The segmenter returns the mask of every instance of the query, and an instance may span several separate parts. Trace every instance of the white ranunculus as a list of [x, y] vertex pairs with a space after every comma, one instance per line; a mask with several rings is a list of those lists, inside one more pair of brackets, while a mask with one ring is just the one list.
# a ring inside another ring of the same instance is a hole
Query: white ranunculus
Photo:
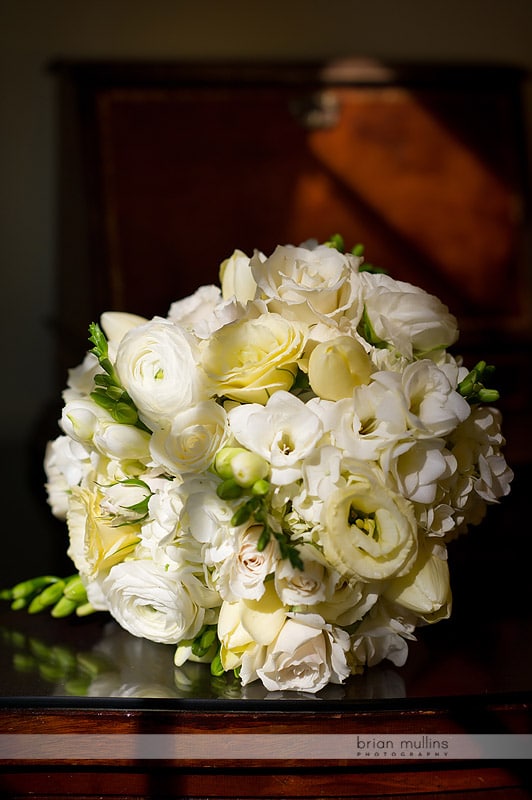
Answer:
[[46, 487], [48, 502], [52, 510], [53, 515], [59, 519], [64, 520], [68, 509], [70, 490], [75, 486], [79, 486], [83, 480], [90, 472], [92, 467], [89, 451], [80, 443], [67, 436], [59, 436], [55, 440], [48, 442], [45, 452], [44, 465], [46, 476]]
[[365, 463], [350, 462], [350, 474], [346, 486], [338, 489], [332, 493], [323, 510], [322, 521], [321, 543], [326, 557], [334, 568], [347, 579], [369, 581], [382, 580], [404, 574], [410, 569], [417, 552], [417, 525], [411, 504], [400, 495], [393, 492], [384, 484], [381, 476]]
[[272, 536], [266, 547], [261, 552], [256, 548], [264, 527], [258, 524], [252, 524], [240, 533], [236, 552], [221, 565], [217, 584], [221, 595], [224, 600], [235, 601], [241, 598], [253, 600], [259, 600], [266, 590], [265, 583], [266, 577], [274, 572], [279, 561], [279, 552], [276, 540]]
[[278, 246], [272, 254], [264, 260], [255, 256], [250, 260], [253, 276], [271, 311], [309, 323], [314, 323], [322, 319], [337, 319], [344, 315], [356, 320], [360, 317], [362, 309], [359, 296], [358, 268], [360, 261], [357, 257], [341, 253], [336, 249], [321, 245], [312, 248], [288, 246]]
[[162, 466], [171, 474], [177, 476], [191, 472], [198, 473], [207, 469], [212, 462], [217, 452], [224, 444], [228, 434], [226, 412], [219, 404], [212, 400], [205, 400], [175, 415], [169, 427], [155, 430], [150, 441], [150, 452], [154, 461]]
[[151, 560], [129, 560], [114, 566], [103, 583], [103, 590], [108, 600], [110, 613], [123, 628], [133, 635], [145, 638], [155, 642], [170, 644], [176, 644], [182, 639], [193, 638], [199, 631], [203, 623], [205, 610], [199, 601], [193, 577], [188, 575], [185, 580], [180, 580], [176, 573], [165, 569]]
[[285, 485], [300, 478], [302, 460], [313, 452], [322, 435], [322, 426], [318, 417], [300, 400], [289, 392], [279, 391], [274, 394], [264, 406], [257, 404], [248, 404], [235, 407], [229, 411], [229, 422], [231, 431], [240, 444], [261, 456], [271, 464], [271, 482], [277, 485]]
[[292, 387], [297, 371], [297, 362], [303, 351], [305, 340], [305, 329], [300, 325], [288, 321], [276, 314], [262, 314], [256, 318], [245, 318], [224, 326], [213, 334], [206, 344], [202, 354], [204, 370], [212, 382], [216, 394], [241, 402], [265, 404], [272, 394], [280, 390], [288, 390]]
[[[243, 251], [236, 249], [228, 259], [224, 260], [220, 266], [220, 279], [222, 290], [222, 295], [225, 300], [229, 300], [234, 297], [238, 302], [244, 304], [254, 299], [256, 292], [257, 286], [252, 273], [250, 263], [250, 259]], [[257, 253], [256, 258], [260, 259], [262, 256]]]
[[426, 622], [432, 622], [449, 617], [451, 610], [451, 592], [446, 547], [436, 543], [424, 545], [420, 550], [417, 559], [410, 572], [403, 576], [393, 579], [387, 587], [384, 593], [386, 598], [405, 608], [421, 617]]
[[191, 334], [169, 321], [155, 317], [152, 321], [131, 330], [126, 334], [119, 345], [115, 365], [121, 382], [137, 407], [141, 420], [152, 430], [168, 425], [177, 413], [208, 397], [205, 380], [199, 365], [199, 356], [196, 342]]
[[388, 275], [363, 272], [360, 276], [365, 313], [373, 332], [378, 339], [391, 345], [404, 355], [410, 358], [414, 355], [448, 347], [458, 339], [457, 320], [438, 298], [411, 284], [395, 280]]
[[297, 691], [318, 692], [329, 683], [343, 683], [350, 673], [346, 658], [346, 653], [349, 647], [349, 636], [344, 630], [328, 625], [320, 616], [313, 614], [302, 614], [288, 617], [277, 637], [267, 648], [264, 664], [255, 671], [268, 691], [290, 690]]

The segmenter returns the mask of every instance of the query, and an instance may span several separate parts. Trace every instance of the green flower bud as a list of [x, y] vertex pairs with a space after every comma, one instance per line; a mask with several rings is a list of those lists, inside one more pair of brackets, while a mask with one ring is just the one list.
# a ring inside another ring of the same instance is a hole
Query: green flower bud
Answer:
[[251, 487], [251, 491], [253, 495], [262, 497], [269, 493], [270, 487], [270, 482], [264, 479], [260, 479], [255, 482]]
[[230, 478], [223, 481], [217, 488], [217, 494], [220, 498], [224, 500], [233, 499], [239, 498], [242, 494], [242, 487], [238, 485], [234, 479]]
[[63, 596], [54, 606], [51, 612], [51, 616], [55, 618], [63, 618], [68, 616], [72, 614], [76, 609], [77, 605], [78, 605], [76, 601], [72, 600], [65, 596]]
[[258, 454], [248, 451], [243, 451], [234, 456], [231, 462], [231, 466], [234, 478], [237, 483], [244, 488], [248, 488], [258, 481], [265, 478], [268, 475], [269, 469], [268, 463]]
[[34, 598], [30, 604], [28, 611], [30, 614], [37, 613], [54, 604], [62, 597], [65, 584], [63, 580], [58, 580], [58, 581], [50, 585]]
[[86, 602], [87, 598], [86, 590], [79, 575], [75, 575], [67, 581], [64, 590], [65, 597], [72, 601], [74, 601], [76, 605]]
[[226, 479], [232, 478], [234, 477], [231, 463], [233, 459], [237, 454], [246, 452], [243, 448], [237, 447], [223, 447], [217, 454], [214, 461], [213, 469], [221, 478]]

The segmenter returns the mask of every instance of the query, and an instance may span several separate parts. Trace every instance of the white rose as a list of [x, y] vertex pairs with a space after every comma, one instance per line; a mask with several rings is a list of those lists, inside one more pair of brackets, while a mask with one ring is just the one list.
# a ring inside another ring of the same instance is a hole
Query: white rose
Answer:
[[[222, 290], [222, 295], [225, 301], [234, 297], [239, 302], [244, 304], [254, 299], [256, 292], [257, 286], [252, 273], [250, 263], [250, 258], [243, 252], [237, 249], [233, 253], [230, 258], [224, 260], [220, 266], [220, 279]], [[257, 255], [256, 258], [260, 259], [262, 255]]]
[[176, 573], [167, 571], [161, 566], [150, 560], [131, 560], [115, 565], [103, 583], [103, 590], [108, 600], [110, 612], [120, 625], [132, 635], [167, 644], [176, 644], [182, 639], [193, 638], [199, 631], [203, 623], [205, 611], [198, 601], [192, 576], [187, 576], [185, 581], [180, 580]]
[[351, 473], [348, 478], [347, 485], [334, 491], [324, 507], [320, 537], [325, 557], [338, 572], [349, 580], [373, 581], [387, 579], [395, 575], [405, 574], [410, 569], [417, 552], [417, 525], [411, 504], [400, 495], [392, 492], [383, 482], [377, 472], [364, 463], [351, 462], [349, 466]]
[[329, 568], [327, 562], [316, 548], [308, 544], [304, 544], [298, 547], [298, 552], [303, 562], [304, 570], [293, 567], [288, 558], [282, 560], [278, 563], [274, 576], [276, 592], [285, 606], [305, 606], [314, 605], [332, 598], [338, 576], [334, 571]]
[[271, 464], [271, 479], [274, 484], [285, 485], [301, 477], [302, 460], [314, 451], [322, 435], [322, 426], [318, 417], [300, 400], [289, 392], [277, 391], [267, 402], [265, 406], [254, 403], [235, 407], [229, 411], [229, 422], [231, 431], [240, 444], [259, 455]]
[[358, 320], [362, 309], [359, 300], [358, 268], [360, 260], [352, 255], [340, 253], [337, 249], [322, 245], [312, 248], [288, 246], [278, 246], [266, 260], [254, 256], [251, 261], [253, 276], [271, 311], [309, 323], [315, 323], [321, 319], [336, 320], [344, 314]]
[[170, 474], [178, 476], [190, 472], [198, 473], [207, 469], [212, 462], [217, 452], [224, 444], [228, 434], [226, 413], [220, 405], [212, 400], [206, 400], [176, 414], [169, 427], [155, 430], [150, 440], [150, 453], [155, 462], [163, 466]]
[[225, 326], [213, 334], [203, 350], [203, 366], [215, 389], [215, 393], [240, 402], [259, 403], [264, 404], [273, 393], [282, 390], [288, 390], [292, 387], [297, 371], [297, 362], [303, 351], [306, 333], [302, 327], [288, 321], [276, 314], [262, 314], [257, 318], [245, 318]]
[[259, 600], [266, 590], [265, 581], [268, 575], [275, 572], [279, 559], [278, 545], [272, 536], [266, 547], [261, 552], [256, 548], [263, 530], [263, 525], [253, 524], [240, 533], [238, 540], [238, 550], [224, 562], [219, 572], [218, 587], [223, 600], [235, 601], [241, 598]]
[[329, 683], [343, 683], [350, 673], [346, 658], [346, 652], [349, 647], [349, 637], [345, 631], [327, 624], [318, 615], [304, 614], [287, 618], [277, 637], [267, 648], [264, 664], [256, 670], [258, 677], [269, 691], [289, 690], [313, 692], [318, 692]]
[[449, 347], [458, 339], [458, 329], [456, 319], [439, 299], [408, 283], [395, 280], [388, 275], [363, 272], [360, 276], [366, 318], [371, 328], [371, 332], [380, 340], [390, 344], [407, 357]]
[[123, 338], [118, 349], [115, 366], [121, 382], [133, 400], [144, 423], [153, 430], [167, 425], [178, 412], [188, 408], [206, 397], [206, 388], [200, 368], [196, 342], [192, 336], [183, 329], [163, 319], [156, 318], [146, 324], [132, 329]]

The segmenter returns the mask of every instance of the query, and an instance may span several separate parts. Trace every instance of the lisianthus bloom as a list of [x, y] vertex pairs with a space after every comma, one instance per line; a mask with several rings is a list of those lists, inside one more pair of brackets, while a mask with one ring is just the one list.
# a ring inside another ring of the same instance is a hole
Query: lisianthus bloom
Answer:
[[417, 553], [417, 526], [412, 506], [400, 495], [393, 492], [385, 485], [378, 471], [369, 469], [365, 463], [352, 463], [346, 485], [334, 491], [323, 508], [321, 542], [325, 556], [337, 571], [348, 579], [372, 581], [386, 579], [407, 573]]

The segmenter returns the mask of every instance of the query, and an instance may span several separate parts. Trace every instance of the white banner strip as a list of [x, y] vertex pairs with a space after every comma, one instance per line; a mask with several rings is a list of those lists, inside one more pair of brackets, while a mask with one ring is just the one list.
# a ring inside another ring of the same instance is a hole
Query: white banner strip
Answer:
[[19, 734], [0, 734], [0, 761], [25, 760], [53, 761], [80, 760], [110, 761], [115, 760], [228, 761], [265, 760], [291, 761], [326, 760], [364, 761], [385, 760], [427, 760], [532, 759], [532, 734], [482, 735], [466, 734], [352, 734], [216, 734]]

